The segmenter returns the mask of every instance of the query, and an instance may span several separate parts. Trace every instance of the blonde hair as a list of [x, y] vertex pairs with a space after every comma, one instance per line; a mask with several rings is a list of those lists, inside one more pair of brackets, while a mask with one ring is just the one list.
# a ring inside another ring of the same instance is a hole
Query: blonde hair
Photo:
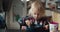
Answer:
[[31, 15], [33, 13], [33, 9], [38, 9], [39, 12], [45, 13], [44, 9], [45, 11], [45, 8], [41, 1], [37, 0], [36, 0], [32, 3], [31, 4], [31, 8], [29, 10], [28, 15]]

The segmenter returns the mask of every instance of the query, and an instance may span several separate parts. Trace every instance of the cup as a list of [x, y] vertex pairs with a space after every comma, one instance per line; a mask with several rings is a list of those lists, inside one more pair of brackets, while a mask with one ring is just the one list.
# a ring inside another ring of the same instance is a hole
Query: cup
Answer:
[[49, 28], [50, 32], [58, 32], [58, 23], [56, 22], [50, 22], [49, 24]]

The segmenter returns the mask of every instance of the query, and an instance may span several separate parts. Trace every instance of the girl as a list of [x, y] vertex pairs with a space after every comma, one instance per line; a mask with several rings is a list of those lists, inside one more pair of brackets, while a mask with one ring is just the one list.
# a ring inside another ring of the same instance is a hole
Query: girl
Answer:
[[43, 4], [41, 4], [43, 3], [37, 0], [36, 0], [32, 3], [31, 4], [31, 8], [30, 9], [27, 17], [25, 17], [19, 21], [20, 25], [21, 25], [21, 29], [24, 30], [26, 30], [26, 32], [49, 32], [48, 25], [48, 23], [49, 25], [48, 20], [45, 16], [45, 8]]

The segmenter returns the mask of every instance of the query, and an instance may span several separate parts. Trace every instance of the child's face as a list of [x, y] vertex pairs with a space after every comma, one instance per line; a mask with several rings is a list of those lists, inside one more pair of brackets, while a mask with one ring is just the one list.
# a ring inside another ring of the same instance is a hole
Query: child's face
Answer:
[[34, 9], [33, 12], [32, 16], [37, 20], [37, 19], [41, 18], [44, 14], [36, 9]]

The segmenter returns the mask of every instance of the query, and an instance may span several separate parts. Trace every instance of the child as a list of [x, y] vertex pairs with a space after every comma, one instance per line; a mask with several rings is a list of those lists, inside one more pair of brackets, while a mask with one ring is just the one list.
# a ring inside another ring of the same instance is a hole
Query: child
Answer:
[[29, 11], [28, 16], [24, 18], [21, 20], [20, 19], [20, 24], [22, 29], [23, 31], [23, 29], [27, 31], [25, 32], [49, 32], [48, 25], [48, 20], [45, 16], [45, 8], [41, 2], [37, 0], [38, 1], [35, 0], [32, 4], [31, 2], [31, 7]]

